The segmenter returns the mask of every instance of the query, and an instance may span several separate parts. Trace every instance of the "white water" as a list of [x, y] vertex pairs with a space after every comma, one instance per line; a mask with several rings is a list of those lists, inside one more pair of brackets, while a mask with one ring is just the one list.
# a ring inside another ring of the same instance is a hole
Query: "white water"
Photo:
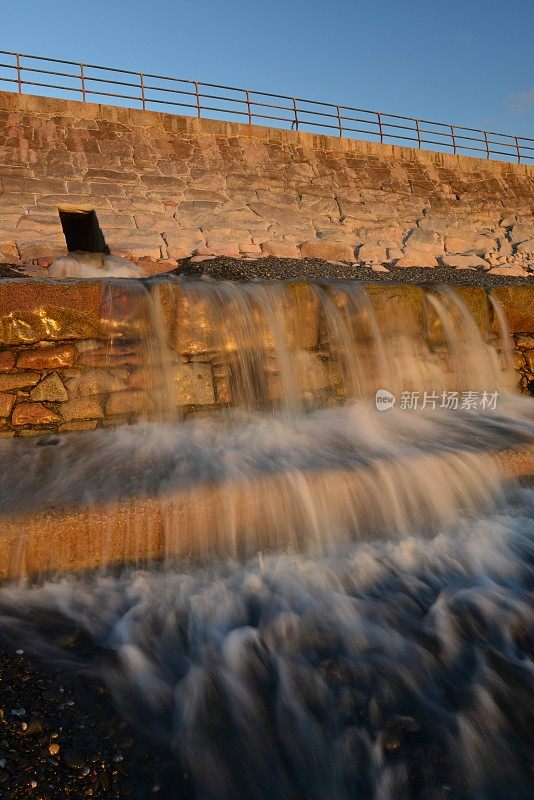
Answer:
[[[532, 401], [504, 396], [510, 377], [459, 299], [448, 290], [434, 290], [427, 298], [433, 347], [421, 335], [399, 336], [396, 321], [379, 326], [366, 296], [356, 284], [311, 287], [322, 317], [319, 350], [339, 378], [336, 405], [331, 407], [312, 380], [304, 392], [297, 378], [299, 322], [283, 285], [192, 283], [163, 285], [145, 314], [153, 331], [146, 348], [150, 364], [160, 372], [156, 422], [68, 437], [44, 447], [31, 442], [0, 442], [5, 475], [0, 487], [0, 508], [8, 515], [22, 509], [101, 506], [155, 497], [164, 517], [164, 562], [3, 588], [0, 592], [0, 622], [5, 633], [44, 658], [91, 670], [108, 684], [121, 711], [172, 751], [202, 800], [269, 798], [309, 800], [456, 798], [464, 800], [528, 800], [534, 772], [534, 491], [508, 488], [493, 456], [496, 451], [534, 443]], [[164, 321], [177, 293], [185, 296], [204, 352], [224, 351], [220, 372], [232, 390], [232, 406], [218, 418], [176, 422], [169, 337]], [[372, 405], [377, 387], [391, 390], [500, 392], [496, 410], [396, 409], [380, 413]], [[54, 625], [82, 629], [106, 655], [103, 663], [62, 651], [46, 634]], [[148, 521], [138, 519], [129, 556], [137, 562]], [[280, 395], [274, 402], [267, 375], [279, 375]], [[505, 366], [509, 364], [503, 318], [499, 318]], [[111, 318], [119, 307], [111, 290], [108, 305]]]

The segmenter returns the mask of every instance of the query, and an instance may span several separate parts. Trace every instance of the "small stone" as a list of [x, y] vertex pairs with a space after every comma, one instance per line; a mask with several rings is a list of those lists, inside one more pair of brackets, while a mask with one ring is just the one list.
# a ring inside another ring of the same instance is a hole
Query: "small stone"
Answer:
[[15, 396], [7, 394], [0, 394], [0, 417], [8, 417], [11, 412], [13, 405], [15, 401]]
[[15, 362], [15, 354], [8, 350], [0, 352], [0, 372], [9, 372], [13, 369]]
[[260, 246], [262, 254], [266, 256], [271, 256], [279, 258], [294, 258], [292, 259], [300, 258], [300, 253], [296, 244], [284, 241], [271, 241], [263, 241]]
[[57, 755], [60, 751], [60, 746], [59, 744], [54, 742], [50, 744], [48, 750], [51, 756], [53, 756]]
[[123, 391], [111, 393], [106, 405], [106, 414], [110, 415], [135, 413], [140, 414], [146, 412], [152, 405], [150, 397], [147, 392], [134, 390], [130, 391]]
[[302, 258], [311, 258], [323, 260], [335, 260], [350, 263], [354, 263], [356, 259], [353, 246], [339, 242], [335, 242], [320, 240], [311, 240], [302, 244], [300, 248]]
[[85, 759], [81, 755], [75, 751], [70, 749], [64, 751], [63, 760], [64, 764], [70, 769], [75, 770], [83, 769], [86, 765]]
[[481, 258], [475, 255], [450, 255], [448, 254], [443, 256], [439, 260], [444, 267], [463, 269], [464, 268], [487, 268], [487, 262]]
[[99, 419], [103, 417], [102, 407], [98, 401], [94, 399], [82, 399], [78, 400], [72, 400], [63, 404], [61, 408], [61, 413], [63, 418], [67, 423], [74, 420]]
[[17, 367], [25, 369], [54, 369], [62, 367], [72, 367], [76, 353], [75, 346], [69, 345], [52, 346], [36, 348], [31, 350], [23, 351], [19, 354], [17, 361]]
[[35, 401], [64, 402], [68, 400], [68, 395], [64, 385], [56, 372], [53, 372], [45, 377], [30, 393], [30, 400]]
[[4, 391], [8, 391], [16, 389], [20, 389], [33, 386], [39, 382], [41, 375], [39, 372], [33, 371], [26, 371], [24, 372], [0, 375], [0, 392]]
[[358, 259], [360, 263], [364, 263], [375, 262], [382, 263], [387, 260], [387, 256], [386, 249], [383, 245], [371, 243], [368, 243], [361, 246], [358, 251]]
[[22, 402], [16, 405], [12, 415], [12, 423], [14, 426], [35, 425], [42, 425], [51, 424], [57, 422], [61, 422], [61, 418], [51, 410], [40, 403]]
[[26, 734], [30, 736], [38, 734], [43, 733], [44, 729], [44, 720], [41, 718], [37, 718], [30, 720], [25, 730]]

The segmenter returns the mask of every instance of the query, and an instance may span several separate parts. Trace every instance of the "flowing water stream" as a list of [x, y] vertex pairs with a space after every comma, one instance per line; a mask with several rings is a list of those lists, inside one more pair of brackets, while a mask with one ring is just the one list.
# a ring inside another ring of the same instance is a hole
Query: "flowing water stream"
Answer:
[[[0, 622], [5, 633], [45, 659], [90, 672], [107, 683], [122, 713], [172, 752], [201, 799], [279, 798], [285, 800], [445, 798], [468, 800], [519, 800], [533, 796], [534, 770], [534, 489], [507, 483], [497, 453], [534, 444], [534, 414], [530, 400], [512, 396], [511, 354], [505, 319], [493, 300], [495, 331], [482, 333], [460, 297], [447, 287], [427, 292], [423, 320], [393, 305], [380, 315], [359, 283], [324, 283], [301, 288], [277, 282], [238, 284], [201, 281], [159, 282], [149, 294], [120, 283], [105, 285], [106, 309], [118, 332], [133, 307], [143, 320], [143, 357], [155, 401], [144, 422], [67, 437], [46, 448], [27, 441], [0, 442], [5, 473], [0, 488], [0, 508], [5, 516], [48, 509], [107, 509], [108, 523], [116, 504], [132, 505], [129, 527], [108, 534], [123, 539], [127, 566], [107, 565], [92, 574], [17, 579], [0, 589]], [[187, 351], [190, 364], [208, 357], [217, 386], [217, 413], [186, 417], [176, 401], [176, 375]], [[61, 650], [49, 631], [70, 625], [82, 630], [95, 645], [95, 658]], [[144, 547], [156, 515], [162, 536], [157, 564]], [[377, 393], [395, 398], [394, 407], [377, 409]], [[22, 560], [13, 575], [24, 575]]]

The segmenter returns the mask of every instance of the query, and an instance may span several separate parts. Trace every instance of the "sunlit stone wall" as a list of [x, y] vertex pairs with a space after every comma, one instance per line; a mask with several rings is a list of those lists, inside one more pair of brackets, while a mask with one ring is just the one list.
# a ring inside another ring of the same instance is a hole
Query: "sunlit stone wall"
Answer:
[[[33, 281], [5, 280], [0, 290], [0, 437], [36, 436], [125, 424], [158, 417], [158, 359], [162, 356], [149, 345], [154, 336], [148, 336], [147, 299], [156, 287], [132, 281], [123, 293], [119, 284], [111, 294], [95, 281], [58, 283]], [[172, 400], [180, 417], [214, 412], [233, 403], [232, 391], [225, 377], [223, 350], [206, 349], [198, 327], [208, 325], [199, 306], [187, 306], [184, 298], [162, 294], [160, 298], [166, 363], [170, 368]], [[320, 391], [322, 403], [338, 398], [338, 378], [322, 345], [318, 307], [308, 301], [305, 319], [292, 343], [301, 391]], [[501, 301], [513, 334], [518, 387], [524, 391], [534, 378], [534, 326], [532, 290], [524, 287], [493, 289], [494, 296]], [[400, 325], [413, 320], [412, 335], [425, 335], [421, 324], [425, 290], [412, 286], [367, 285], [379, 326], [398, 318]], [[459, 288], [460, 293], [485, 339], [498, 335], [491, 304], [484, 290]], [[279, 398], [280, 384], [274, 371], [272, 377], [272, 400]], [[294, 288], [304, 296], [308, 290], [304, 283]]]
[[534, 264], [534, 167], [273, 129], [0, 92], [0, 264], [31, 264], [45, 273], [51, 259], [67, 251], [57, 210], [95, 210], [110, 251], [143, 264], [147, 274], [176, 268], [182, 258], [215, 256], [311, 258], [376, 265], [475, 268], [498, 274], [529, 275]]

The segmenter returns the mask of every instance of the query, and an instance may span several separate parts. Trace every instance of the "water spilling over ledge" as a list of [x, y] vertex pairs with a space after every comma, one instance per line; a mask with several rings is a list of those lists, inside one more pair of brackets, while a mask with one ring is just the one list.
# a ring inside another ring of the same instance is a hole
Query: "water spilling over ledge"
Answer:
[[[352, 282], [219, 282], [207, 280], [50, 283], [28, 288], [10, 281], [11, 299], [0, 298], [0, 336], [6, 359], [4, 394], [20, 389], [0, 451], [4, 472], [0, 488], [0, 577], [11, 580], [0, 591], [0, 624], [4, 635], [45, 659], [69, 664], [106, 682], [123, 713], [172, 752], [200, 798], [427, 798], [528, 798], [532, 772], [532, 644], [534, 637], [532, 565], [532, 489], [516, 487], [510, 478], [533, 475], [534, 411], [531, 398], [516, 395], [514, 336], [529, 337], [532, 311], [510, 300], [509, 290], [491, 293], [446, 287], [375, 287]], [[63, 650], [47, 632], [75, 625], [96, 645], [99, 657]], [[38, 423], [16, 410], [34, 404], [56, 417]], [[53, 374], [56, 396], [44, 396]], [[493, 792], [504, 774], [507, 792]]]
[[[531, 404], [509, 396], [514, 384], [512, 342], [507, 323], [522, 313], [502, 306], [497, 293], [446, 287], [378, 287], [351, 282], [227, 282], [167, 279], [149, 282], [117, 281], [38, 284], [33, 298], [26, 285], [8, 281], [13, 309], [17, 297], [27, 304], [2, 316], [2, 336], [15, 367], [0, 378], [22, 388], [30, 378], [35, 386], [16, 400], [10, 423], [19, 435], [0, 442], [5, 473], [0, 490], [0, 511], [3, 521], [1, 576], [6, 577], [65, 569], [87, 569], [115, 563], [213, 556], [250, 557], [259, 550], [284, 549], [330, 551], [352, 539], [439, 530], [464, 512], [492, 508], [498, 497], [502, 464], [510, 475], [531, 471]], [[33, 405], [64, 423], [46, 417], [40, 429], [29, 422]], [[381, 413], [376, 398], [383, 394], [394, 407]], [[79, 429], [69, 437], [56, 437], [57, 432]]]

